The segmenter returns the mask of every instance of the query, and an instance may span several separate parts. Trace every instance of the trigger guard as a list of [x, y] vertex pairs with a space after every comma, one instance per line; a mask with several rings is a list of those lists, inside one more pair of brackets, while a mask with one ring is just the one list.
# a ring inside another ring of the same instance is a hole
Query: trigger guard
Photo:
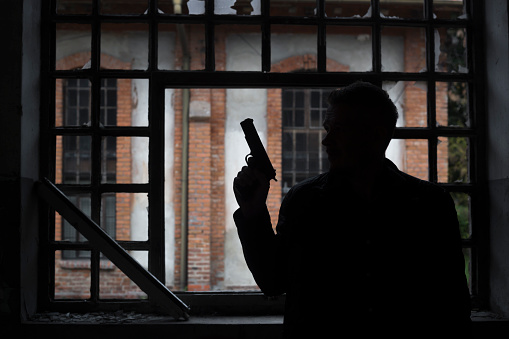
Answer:
[[248, 166], [249, 164], [249, 159], [251, 159], [254, 157], [250, 154], [249, 154], [245, 156], [245, 161]]

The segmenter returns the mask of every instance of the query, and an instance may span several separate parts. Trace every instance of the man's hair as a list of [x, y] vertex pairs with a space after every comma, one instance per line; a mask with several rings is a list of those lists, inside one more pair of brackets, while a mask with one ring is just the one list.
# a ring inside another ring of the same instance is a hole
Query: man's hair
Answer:
[[366, 114], [374, 123], [383, 125], [387, 129], [390, 139], [392, 137], [398, 117], [398, 112], [396, 107], [385, 90], [368, 82], [357, 81], [351, 85], [332, 91], [328, 98], [328, 104], [332, 107], [340, 105], [345, 105], [355, 110], [359, 114]]

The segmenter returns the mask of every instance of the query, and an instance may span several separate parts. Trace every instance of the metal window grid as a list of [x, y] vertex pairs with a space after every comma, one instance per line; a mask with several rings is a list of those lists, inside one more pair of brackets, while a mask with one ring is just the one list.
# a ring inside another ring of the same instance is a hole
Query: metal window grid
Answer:
[[[483, 1], [464, 0], [467, 19], [455, 20], [433, 18], [433, 0], [424, 0], [424, 19], [396, 19], [381, 16], [379, 0], [371, 0], [371, 18], [338, 18], [325, 16], [325, 0], [316, 0], [316, 15], [310, 17], [270, 16], [270, 0], [261, 0], [261, 15], [214, 15], [214, 1], [206, 1], [204, 15], [165, 15], [158, 12], [157, 0], [150, 0], [147, 12], [141, 15], [101, 15], [99, 0], [92, 0], [92, 11], [90, 15], [56, 15], [56, 0], [44, 0], [42, 31], [42, 68], [41, 175], [54, 179], [55, 137], [61, 135], [87, 135], [92, 137], [92, 175], [90, 185], [59, 185], [67, 193], [91, 193], [92, 220], [100, 220], [101, 194], [118, 192], [149, 193], [149, 240], [142, 242], [119, 242], [127, 250], [149, 250], [149, 271], [164, 283], [164, 226], [163, 186], [164, 132], [164, 92], [166, 88], [282, 88], [286, 87], [301, 88], [339, 87], [361, 79], [381, 86], [384, 81], [421, 81], [427, 83], [427, 128], [406, 127], [396, 128], [395, 139], [425, 139], [428, 143], [428, 164], [430, 181], [437, 182], [437, 137], [470, 137], [469, 158], [470, 183], [439, 184], [451, 192], [469, 193], [471, 199], [471, 215], [472, 237], [463, 241], [463, 246], [472, 251], [472, 294], [485, 301], [487, 286], [486, 261], [486, 202], [484, 134], [485, 129], [483, 96], [482, 57], [483, 43], [479, 32], [483, 26]], [[149, 127], [100, 127], [100, 87], [102, 78], [140, 78], [149, 80]], [[149, 137], [149, 184], [105, 184], [101, 182], [101, 138], [105, 136], [138, 136]], [[143, 23], [149, 26], [149, 61], [147, 70], [112, 70], [100, 69], [101, 23]], [[203, 24], [205, 28], [205, 71], [175, 71], [158, 70], [158, 24], [176, 24]], [[310, 25], [317, 28], [317, 70], [309, 72], [277, 73], [271, 72], [271, 25]], [[261, 32], [261, 72], [215, 71], [215, 27], [221, 24], [258, 25]], [[358, 26], [371, 28], [372, 34], [372, 70], [367, 72], [326, 72], [326, 28], [330, 26]], [[427, 71], [416, 73], [382, 71], [381, 31], [383, 27], [420, 27], [426, 31], [426, 61]], [[91, 127], [55, 127], [55, 79], [76, 77], [89, 79], [92, 87], [91, 114]], [[77, 71], [55, 70], [56, 27], [57, 23], [82, 23], [91, 25], [91, 68]], [[471, 126], [463, 128], [436, 126], [436, 82], [456, 82], [467, 83]], [[468, 73], [444, 73], [435, 71], [435, 29], [443, 27], [463, 28], [467, 31]], [[70, 249], [90, 249], [87, 245], [54, 241], [54, 216], [46, 210], [42, 215], [42, 248], [44, 255], [41, 261], [42, 281], [50, 281], [49, 287], [42, 287], [43, 302], [48, 308], [56, 304], [53, 299], [54, 279], [54, 251]], [[99, 253], [92, 248], [91, 263], [91, 304], [109, 307], [98, 299]]]

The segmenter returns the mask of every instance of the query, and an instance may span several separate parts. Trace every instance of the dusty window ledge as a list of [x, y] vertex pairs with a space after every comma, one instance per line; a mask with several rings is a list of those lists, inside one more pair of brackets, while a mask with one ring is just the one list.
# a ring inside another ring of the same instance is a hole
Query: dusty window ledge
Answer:
[[[176, 324], [181, 325], [204, 324], [218, 324], [227, 325], [256, 324], [281, 325], [283, 321], [283, 315], [268, 315], [264, 316], [260, 315], [248, 316], [225, 316], [199, 315], [191, 316], [189, 320], [185, 321], [176, 321], [173, 317], [164, 315], [139, 313], [135, 312], [125, 312], [120, 310], [115, 312], [66, 313], [54, 312], [43, 312], [35, 315], [26, 323], [33, 324], [43, 323], [64, 324], [92, 324], [96, 325], [101, 324]], [[474, 323], [479, 322], [500, 322], [509, 324], [509, 319], [488, 311], [474, 310], [471, 317]]]
[[[141, 314], [134, 312], [116, 311], [118, 312], [101, 312], [81, 314], [81, 319], [78, 314], [66, 313], [41, 313], [21, 326], [20, 335], [43, 337], [47, 334], [54, 338], [57, 332], [59, 338], [98, 338], [98, 332], [101, 338], [108, 338], [119, 337], [126, 338], [171, 337], [180, 337], [188, 339], [208, 338], [237, 339], [281, 339], [283, 329], [283, 315], [259, 316], [192, 316], [188, 321], [177, 321], [172, 317], [153, 314]], [[500, 317], [490, 312], [474, 311], [472, 315], [473, 322], [472, 333], [474, 337], [493, 338], [498, 337], [502, 334], [507, 334], [509, 329], [509, 320]]]

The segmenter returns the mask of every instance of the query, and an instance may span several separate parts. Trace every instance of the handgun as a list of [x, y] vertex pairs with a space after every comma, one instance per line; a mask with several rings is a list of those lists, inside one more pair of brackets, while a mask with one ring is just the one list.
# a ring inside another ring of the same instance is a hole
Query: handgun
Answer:
[[276, 176], [276, 171], [273, 166], [260, 139], [256, 129], [253, 123], [253, 119], [248, 118], [243, 121], [240, 124], [244, 133], [247, 143], [250, 149], [250, 153], [245, 157], [246, 162], [249, 167], [258, 169], [264, 174], [268, 181], [273, 180], [277, 181]]

